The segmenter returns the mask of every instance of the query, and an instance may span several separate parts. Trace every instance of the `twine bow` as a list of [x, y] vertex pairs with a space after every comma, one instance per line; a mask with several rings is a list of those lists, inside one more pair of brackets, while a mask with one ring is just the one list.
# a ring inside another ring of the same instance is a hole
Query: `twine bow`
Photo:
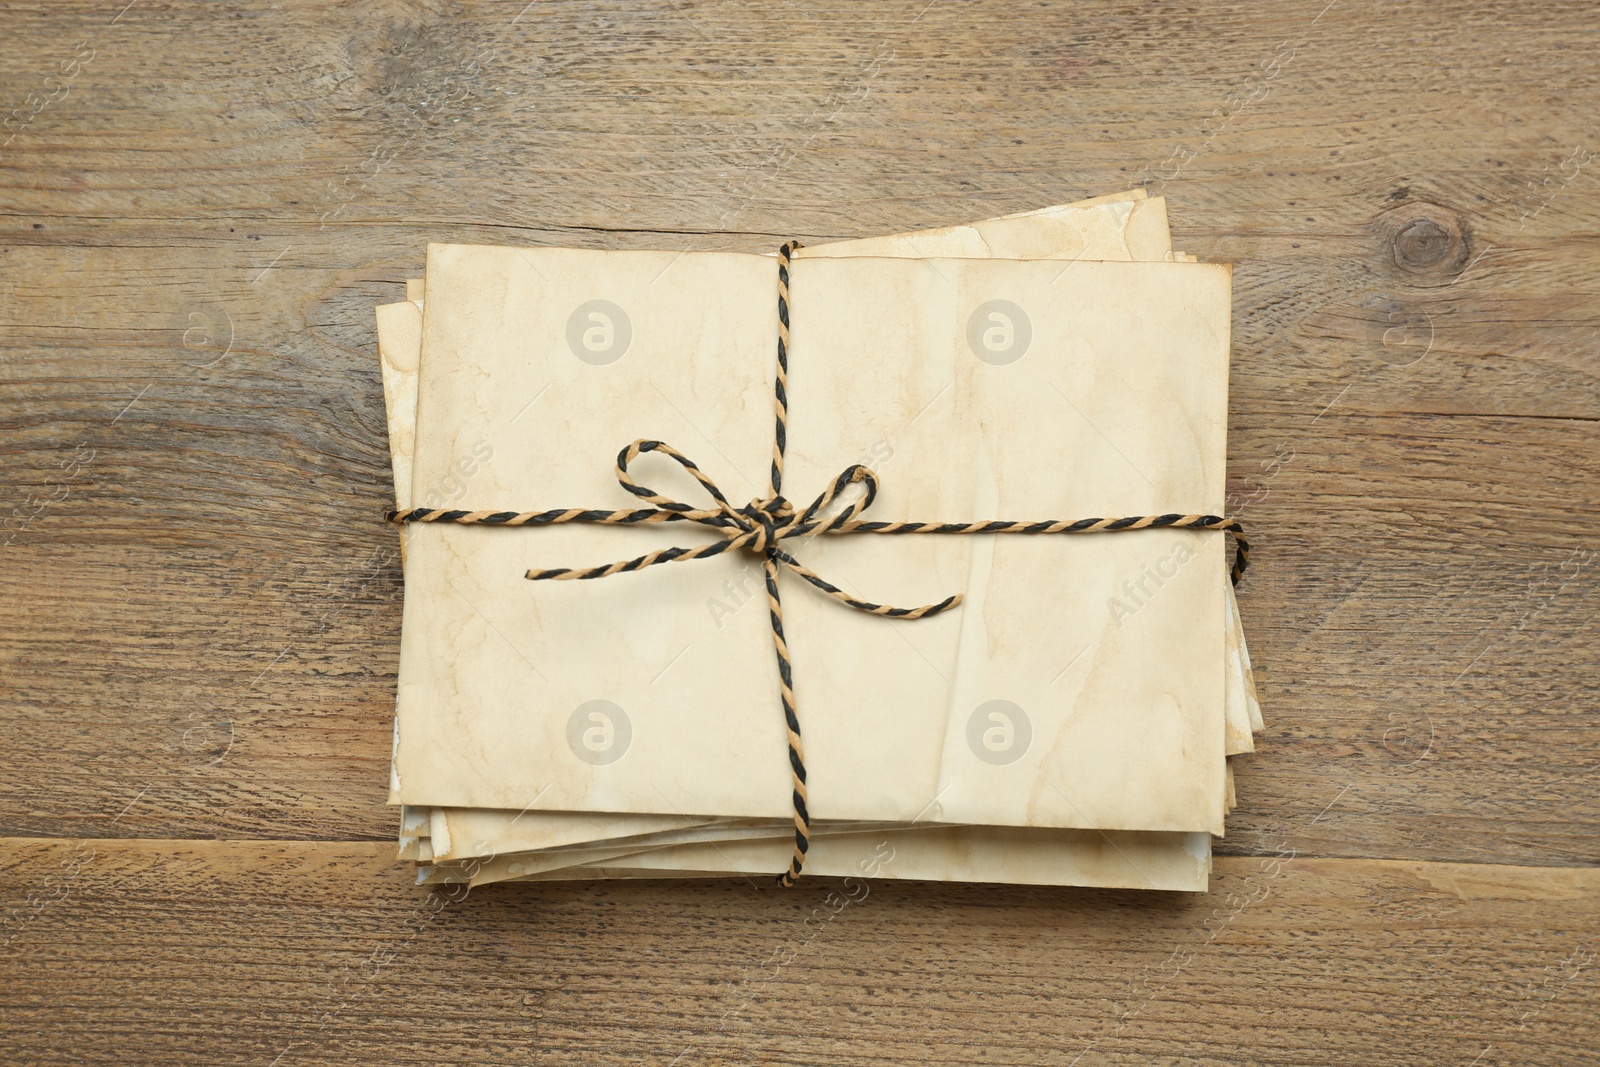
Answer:
[[[961, 604], [961, 593], [917, 608], [898, 608], [856, 599], [807, 568], [780, 546], [785, 539], [859, 530], [867, 525], [854, 521], [877, 498], [877, 477], [866, 465], [847, 466], [803, 512], [798, 513], [781, 493], [754, 499], [743, 508], [734, 508], [719, 486], [690, 459], [662, 441], [638, 440], [621, 451], [617, 457], [616, 476], [623, 489], [655, 505], [654, 509], [605, 513], [605, 518], [553, 518], [548, 521], [593, 521], [623, 523], [692, 521], [723, 532], [723, 539], [697, 546], [660, 549], [634, 558], [587, 568], [557, 568], [527, 571], [530, 580], [592, 580], [664, 563], [700, 559], [742, 548], [788, 569], [829, 596], [857, 610], [899, 619], [914, 619], [932, 616]], [[694, 508], [637, 483], [629, 474], [629, 465], [642, 454], [656, 452], [671, 458], [695, 478], [715, 502], [715, 508]], [[818, 518], [853, 485], [863, 485], [864, 493], [827, 519]], [[500, 517], [492, 514], [475, 521], [493, 523]], [[454, 521], [474, 521], [464, 517]]]
[[[789, 267], [798, 242], [788, 242], [779, 251], [777, 375], [775, 381], [776, 419], [770, 493], [735, 509], [720, 488], [695, 463], [667, 444], [652, 440], [637, 440], [618, 454], [615, 474], [623, 489], [655, 506], [635, 510], [557, 509], [540, 512], [476, 511], [419, 508], [385, 513], [390, 522], [441, 522], [503, 526], [546, 525], [568, 523], [631, 524], [690, 521], [719, 530], [723, 538], [702, 545], [661, 549], [627, 560], [586, 568], [557, 568], [526, 571], [529, 580], [590, 580], [671, 562], [704, 558], [743, 548], [762, 557], [792, 772], [795, 843], [789, 868], [778, 877], [781, 884], [791, 886], [800, 873], [810, 844], [810, 818], [806, 803], [806, 771], [777, 581], [778, 567], [786, 567], [817, 589], [852, 608], [895, 619], [921, 619], [959, 606], [962, 594], [915, 608], [897, 608], [856, 599], [805, 567], [782, 547], [785, 540], [813, 535], [863, 532], [890, 534], [1078, 534], [1160, 528], [1227, 531], [1235, 536], [1236, 552], [1229, 577], [1236, 586], [1248, 566], [1249, 545], [1238, 520], [1216, 515], [1178, 514], [1027, 522], [1001, 520], [955, 523], [866, 521], [858, 517], [876, 500], [878, 477], [864, 465], [849, 466], [800, 514], [781, 493], [784, 454], [786, 449]], [[640, 454], [658, 452], [674, 460], [698, 481], [714, 501], [715, 508], [695, 508], [634, 482], [627, 468]], [[819, 517], [857, 483], [864, 491], [830, 518]]]

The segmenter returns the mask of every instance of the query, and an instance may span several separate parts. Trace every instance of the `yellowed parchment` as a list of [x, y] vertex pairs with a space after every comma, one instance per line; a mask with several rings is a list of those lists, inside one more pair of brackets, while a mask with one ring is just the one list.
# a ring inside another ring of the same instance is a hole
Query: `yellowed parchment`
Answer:
[[[482, 816], [502, 816], [502, 822], [504, 822], [504, 814], [510, 814], [508, 813], [468, 813], [471, 814], [482, 814]], [[421, 295], [420, 291], [412, 290], [407, 292], [414, 298], [419, 298]], [[435, 828], [438, 824], [438, 820], [435, 816]], [[386, 385], [389, 377], [386, 373]], [[394, 410], [394, 405], [392, 405], [392, 410]], [[1246, 741], [1248, 741], [1248, 736], [1246, 736]], [[532, 814], [539, 814], [537, 813], [529, 813]]]
[[[979, 835], [969, 827], [903, 827], [832, 834], [815, 838], [807, 859], [807, 872], [820, 877], [861, 877], [1192, 891], [1205, 891], [1212, 860], [1204, 834], [1184, 835], [1188, 848], [1170, 848], [1167, 834], [1130, 832], [1103, 834], [1091, 831], [991, 828]], [[691, 872], [765, 875], [786, 865], [791, 842], [783, 837], [682, 845], [628, 855], [613, 849], [595, 849], [586, 864], [551, 868], [548, 859], [494, 860], [482, 867], [442, 866], [425, 868], [421, 881], [464, 881], [476, 884], [508, 879], [543, 880], [561, 875], [589, 877], [666, 876]]]
[[[918, 623], [915, 641], [821, 599], [790, 596], [791, 651], [812, 698], [813, 812], [820, 818], [1221, 830], [1223, 621], [1199, 603], [1222, 601], [1222, 538], [1175, 531], [1078, 538], [831, 538], [807, 546], [809, 565], [844, 579], [871, 573], [914, 603], [963, 587], [970, 601], [963, 611]], [[819, 487], [887, 432], [908, 456], [881, 491], [875, 517], [942, 521], [1221, 510], [1229, 272], [1214, 265], [817, 258], [794, 263], [789, 478]], [[784, 751], [778, 723], [747, 712], [772, 690], [759, 611], [706, 624], [703, 570], [718, 588], [749, 564], [721, 557], [590, 584], [514, 582], [527, 566], [590, 565], [679, 541], [678, 530], [415, 528], [407, 612], [400, 692], [400, 799], [432, 805], [780, 818], [788, 787], [740, 754]], [[765, 376], [757, 373], [775, 268], [761, 257], [434, 246], [430, 259], [414, 488], [444, 479], [480, 445], [509, 460], [481, 466], [466, 507], [628, 506], [601, 457], [634, 435], [713, 444], [730, 494], [740, 497], [770, 449]], [[607, 641], [613, 703], [646, 709], [622, 775], [603, 765], [566, 766], [566, 712], [595, 698], [589, 662]], [[603, 289], [632, 311], [634, 356], [599, 366], [570, 352], [566, 314]], [[996, 698], [1037, 709], [1029, 752], [1003, 769], [963, 756], [969, 712]], [[1007, 297], [1031, 317], [1038, 355], [999, 366], [973, 352], [956, 319]], [[1104, 619], [1104, 607], [1156, 560], [1182, 556], [1183, 569], [1125, 625]], [[524, 428], [513, 425], [547, 390], [551, 401]], [[1074, 477], [1060, 477], [1061, 456], [1073, 457]], [[467, 743], [440, 744], [459, 729]]]

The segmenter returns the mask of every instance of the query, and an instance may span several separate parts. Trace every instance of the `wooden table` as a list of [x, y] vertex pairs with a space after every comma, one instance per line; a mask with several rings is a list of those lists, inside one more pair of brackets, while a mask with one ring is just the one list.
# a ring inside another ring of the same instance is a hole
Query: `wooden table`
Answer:
[[[117, 0], [15, 6], [3, 16], [3, 359], [0, 739], [4, 744], [0, 1046], [14, 1063], [1233, 1063], [1596, 1063], [1600, 696], [1600, 448], [1596, 25], [1591, 5], [1468, 0], [1428, 5], [1301, 2], [1188, 5], [694, 0], [239, 5]], [[1141, 185], [1169, 198], [1178, 248], [1236, 265], [1229, 487], [1260, 548], [1241, 598], [1269, 729], [1237, 770], [1240, 799], [1208, 896], [887, 883], [833, 915], [822, 879], [787, 892], [746, 881], [490, 887], [469, 896], [415, 887], [393, 856], [396, 812], [384, 806], [402, 591], [394, 530], [378, 520], [392, 494], [372, 311], [420, 272], [428, 240], [747, 250], [959, 222]]]

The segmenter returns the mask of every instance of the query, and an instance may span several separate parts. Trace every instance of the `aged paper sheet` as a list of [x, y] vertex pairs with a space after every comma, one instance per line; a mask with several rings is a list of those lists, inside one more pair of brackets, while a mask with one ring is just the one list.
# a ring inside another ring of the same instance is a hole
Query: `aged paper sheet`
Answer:
[[[956, 538], [953, 547], [905, 537], [894, 554], [859, 537], [808, 544], [811, 566], [900, 578], [901, 600], [937, 600], [952, 584], [986, 606], [962, 610], [969, 634], [948, 616], [916, 624], [933, 640], [920, 649], [883, 629], [884, 619], [821, 616], [831, 602], [791, 596], [797, 672], [814, 662], [819, 711], [809, 732], [824, 755], [813, 804], [817, 817], [914, 820], [932, 803], [936, 820], [1220, 830], [1223, 627], [1198, 621], [1201, 589], [1222, 602], [1221, 538], [1170, 531], [1091, 538]], [[1228, 271], [1208, 265], [865, 259], [796, 262], [790, 478], [821, 485], [884, 432], [906, 427], [907, 452], [929, 458], [899, 466], [874, 515], [954, 521], [1018, 512], [1016, 517], [1220, 510]], [[410, 551], [433, 554], [410, 582], [438, 585], [423, 601], [466, 601], [461, 611], [408, 618], [406, 642], [434, 652], [402, 656], [400, 799], [434, 805], [782, 817], [787, 799], [784, 781], [755, 774], [732, 753], [782, 746], [774, 723], [747, 714], [771, 676], [742, 658], [768, 638], [756, 611], [706, 626], [704, 580], [669, 566], [603, 583], [534, 585], [532, 594], [496, 577], [535, 566], [597, 563], [678, 541], [676, 530], [413, 530]], [[627, 430], [666, 440], [716, 440], [732, 495], [759, 491], [742, 470], [762, 470], [762, 381], [749, 371], [761, 343], [755, 305], [774, 268], [759, 257], [443, 247], [433, 248], [413, 489], [447, 478], [482, 443], [512, 461], [482, 465], [468, 507], [625, 506], [603, 463], [547, 462], [551, 455], [606, 455]], [[659, 711], [662, 733], [633, 739], [630, 776], [552, 764], [565, 724], [545, 714], [537, 740], [512, 708], [543, 685], [542, 706], [584, 704], [582, 668], [551, 678], [532, 666], [592, 658], [599, 634], [612, 635], [620, 696]], [[997, 684], [1016, 684], [1042, 706], [1033, 763], [995, 774], [958, 763], [956, 701], [980, 705]], [[602, 285], [659, 324], [634, 340], [664, 345], [605, 380], [565, 350], [563, 328], [544, 309], [578, 304]], [[1000, 369], [964, 352], [947, 313], [1004, 289], [1031, 310], [1045, 352]], [[1195, 560], [1125, 627], [1083, 623], [1150, 565], [1149, 550]], [[848, 742], [863, 705], [873, 705], [881, 741], [902, 746], [906, 773], [872, 793], [842, 786], [884, 765], [884, 752]], [[983, 679], [990, 657], [959, 658], [965, 640], [1000, 641], [1010, 625], [1029, 661], [1010, 679]], [[1041, 636], [1027, 620], [1058, 610], [1024, 574], [1063, 567], [1084, 579], [1064, 582], [1077, 608]], [[425, 705], [448, 692], [455, 726], [478, 731], [477, 745], [455, 746], [466, 762], [449, 768], [425, 733], [444, 722]], [[1129, 678], [1127, 700], [1163, 723], [1100, 712], [1066, 719], [1063, 707], [1107, 700], [1106, 678]], [[823, 360], [805, 360], [806, 345], [818, 352], [899, 352], [899, 360], [842, 358], [865, 384], [857, 398]], [[1044, 658], [1056, 657], [1055, 674], [1087, 647], [1086, 679], [1067, 678], [1062, 700], [1043, 690]], [[685, 721], [672, 709], [702, 706], [694, 687], [713, 677], [721, 713]], [[507, 428], [546, 388], [562, 391], [526, 430]], [[985, 438], [989, 410], [1028, 415], [1017, 431]], [[738, 560], [699, 561], [716, 588], [741, 576]], [[910, 654], [934, 668], [929, 679], [875, 669]], [[1096, 352], [1137, 350], [1145, 366], [1096, 367]], [[1057, 454], [1076, 456], [1085, 468], [1069, 485], [1054, 478]], [[538, 658], [494, 640], [509, 631], [536, 635]], [[710, 781], [690, 764], [722, 753], [729, 777]], [[430, 451], [429, 396], [460, 417], [442, 420]], [[688, 292], [724, 294], [714, 312], [686, 306]], [[1141, 412], [1120, 444], [1097, 428]], [[886, 324], [881, 309], [888, 295], [912, 317]], [[1167, 448], [1165, 427], [1186, 427], [1183, 449]], [[408, 768], [408, 697], [419, 729]], [[1158, 310], [1140, 304], [1146, 285], [1163, 293]], [[1215, 760], [1200, 738], [1214, 716]], [[1160, 787], [1125, 780], [1153, 770]], [[863, 676], [836, 673], [854, 656]], [[495, 360], [492, 387], [478, 367]], [[625, 598], [605, 586], [637, 585]], [[677, 657], [689, 671], [660, 669]], [[506, 502], [531, 490], [539, 501]]]
[[[480, 824], [478, 829], [483, 829], [485, 824], [491, 827], [498, 821], [500, 827], [505, 827], [507, 823], [516, 817], [513, 812], [468, 811], [466, 812], [452, 812], [451, 815], [459, 815], [466, 818], [476, 818]], [[1248, 731], [1243, 732], [1243, 746], [1236, 743], [1237, 733], [1234, 720], [1234, 691], [1238, 688], [1234, 683], [1234, 675], [1230, 671], [1229, 718], [1230, 729], [1228, 751], [1231, 752], [1249, 749]], [[413, 384], [415, 364], [414, 349], [415, 341], [410, 340], [420, 330], [420, 323], [413, 314], [411, 322], [404, 324], [400, 333], [402, 340], [402, 346], [408, 344], [412, 346], [413, 355], [402, 361], [408, 364], [405, 369], [412, 373]], [[591, 821], [598, 817], [557, 814], [551, 815], [535, 812], [525, 813], [524, 827], [537, 818], [557, 819], [570, 818]], [[405, 405], [393, 403], [395, 390], [390, 390], [391, 396], [390, 410], [391, 414], [391, 422], [395, 422], [395, 412], [405, 412]], [[410, 286], [407, 295], [418, 300], [422, 295], [420, 286]], [[385, 370], [385, 385], [390, 385], [390, 365], [386, 361]], [[1236, 615], [1236, 608], [1232, 605], [1231, 588], [1228, 592], [1229, 611]], [[436, 829], [441, 826], [439, 815], [443, 813], [436, 811], [434, 817], [434, 825]], [[1251, 707], [1251, 717], [1259, 721], [1259, 712], [1257, 708]], [[843, 245], [860, 245], [873, 243], [871, 240], [866, 242], [844, 242]], [[991, 247], [999, 250], [999, 254], [1004, 254], [1003, 246], [991, 244]], [[402, 439], [403, 434], [397, 431], [392, 439], [398, 441]], [[401, 465], [400, 457], [397, 451], [397, 470]], [[393, 336], [396, 332], [391, 326], [387, 333]], [[581, 834], [573, 839], [580, 840], [586, 839]], [[409, 433], [409, 425], [403, 428], [404, 433]], [[535, 840], [527, 840], [524, 844], [534, 844]], [[486, 844], [486, 840], [480, 838], [480, 844]], [[412, 395], [414, 398], [414, 384], [412, 385]], [[403, 478], [399, 484], [404, 487]], [[403, 427], [394, 427], [396, 431]], [[491, 829], [489, 836], [494, 836]], [[908, 254], [916, 254], [914, 250]], [[1125, 848], [1128, 842], [1123, 842]], [[819, 250], [807, 250], [810, 252]], [[402, 499], [402, 505], [406, 502]], [[982, 226], [987, 224], [977, 224]]]

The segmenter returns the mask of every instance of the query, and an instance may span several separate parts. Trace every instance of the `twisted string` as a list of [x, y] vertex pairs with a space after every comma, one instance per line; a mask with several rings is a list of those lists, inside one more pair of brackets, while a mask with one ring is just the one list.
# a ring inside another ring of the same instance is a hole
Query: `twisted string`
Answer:
[[[777, 365], [775, 377], [775, 412], [774, 445], [768, 500], [758, 507], [763, 529], [762, 548], [751, 547], [763, 555], [763, 573], [779, 675], [779, 693], [784, 715], [792, 785], [792, 805], [795, 836], [790, 865], [777, 879], [786, 888], [793, 885], [803, 866], [811, 837], [803, 749], [789, 654], [783, 630], [781, 601], [777, 577], [780, 561], [824, 591], [853, 607], [859, 606], [783, 553], [777, 543], [783, 539], [774, 520], [787, 521], [793, 514], [781, 495], [784, 457], [786, 445], [788, 347], [789, 343], [789, 273], [793, 252], [801, 246], [797, 240], [783, 243], [778, 252], [777, 331]], [[807, 519], [815, 515], [830, 492], [836, 494], [844, 489], [839, 478], [806, 513]], [[867, 488], [863, 510], [876, 494], [876, 480], [863, 466]], [[857, 482], [854, 467], [844, 473]]]
[[[775, 381], [775, 440], [768, 495], [736, 509], [713, 480], [690, 459], [662, 441], [635, 440], [618, 454], [615, 472], [622, 489], [654, 506], [630, 510], [564, 509], [524, 512], [419, 508], [385, 513], [389, 522], [437, 522], [499, 526], [533, 526], [575, 523], [624, 525], [690, 521], [719, 531], [721, 539], [695, 546], [664, 548], [627, 560], [584, 568], [531, 569], [524, 575], [531, 580], [592, 580], [672, 562], [702, 559], [737, 550], [751, 551], [762, 558], [791, 770], [795, 841], [790, 865], [779, 877], [780, 884], [791, 887], [803, 868], [811, 837], [802, 740], [777, 578], [780, 567], [786, 568], [820, 591], [851, 608], [888, 618], [909, 620], [931, 617], [961, 605], [962, 593], [913, 608], [895, 607], [856, 599], [801, 564], [781, 546], [786, 539], [845, 533], [914, 534], [1081, 534], [1164, 528], [1224, 531], [1233, 535], [1236, 547], [1229, 578], [1236, 586], [1248, 567], [1249, 545], [1239, 520], [1210, 514], [1175, 514], [1070, 520], [1017, 521], [997, 520], [957, 523], [889, 522], [857, 518], [876, 500], [878, 477], [864, 465], [849, 465], [800, 513], [781, 493], [786, 438], [789, 323], [789, 270], [798, 241], [790, 241], [779, 250], [777, 371]], [[700, 509], [670, 498], [634, 481], [628, 466], [645, 453], [659, 453], [675, 461], [703, 486], [715, 506]], [[858, 484], [862, 491], [830, 518], [820, 518]]]

